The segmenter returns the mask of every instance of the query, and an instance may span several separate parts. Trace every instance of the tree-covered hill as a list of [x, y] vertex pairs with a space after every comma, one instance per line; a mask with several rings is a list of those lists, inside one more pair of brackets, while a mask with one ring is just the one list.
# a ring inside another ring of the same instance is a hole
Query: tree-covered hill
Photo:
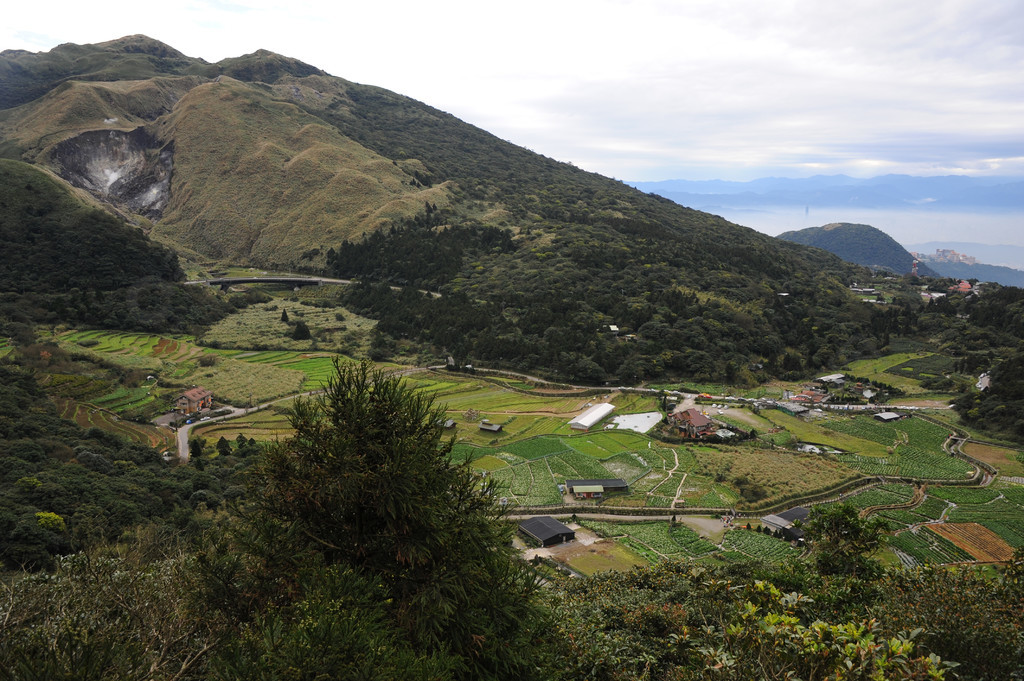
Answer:
[[144, 278], [172, 281], [184, 279], [175, 254], [169, 249], [149, 241], [141, 231], [129, 227], [105, 211], [86, 205], [63, 184], [47, 174], [24, 163], [0, 159], [0, 238], [4, 245], [4, 256], [0, 263], [0, 290], [48, 293], [66, 292], [75, 288], [108, 291], [131, 285]]
[[159, 453], [150, 447], [132, 443], [98, 428], [83, 428], [61, 417], [33, 374], [8, 364], [0, 364], [0, 570], [37, 570], [52, 567], [55, 557], [118, 539], [142, 523], [155, 523], [173, 530], [185, 530], [194, 520], [192, 511], [201, 503], [210, 510], [241, 491], [233, 467], [244, 468], [246, 460], [238, 454], [252, 454], [257, 449], [247, 444], [207, 468], [201, 461], [187, 466], [175, 466], [162, 459]]
[[89, 205], [56, 178], [38, 168], [16, 161], [0, 159], [0, 242], [4, 247], [0, 263], [0, 334], [6, 326], [42, 322], [60, 322], [148, 330], [183, 331], [195, 324], [210, 323], [226, 312], [225, 306], [198, 290], [189, 290], [175, 283], [184, 278], [175, 252], [148, 239], [141, 231], [93, 205]]
[[[779, 239], [824, 249], [850, 262], [877, 269], [882, 269], [898, 274], [910, 274], [915, 258], [897, 242], [881, 230], [868, 225], [845, 223], [833, 223], [824, 226], [786, 232], [778, 236]], [[920, 276], [940, 276], [922, 262], [917, 268]]]

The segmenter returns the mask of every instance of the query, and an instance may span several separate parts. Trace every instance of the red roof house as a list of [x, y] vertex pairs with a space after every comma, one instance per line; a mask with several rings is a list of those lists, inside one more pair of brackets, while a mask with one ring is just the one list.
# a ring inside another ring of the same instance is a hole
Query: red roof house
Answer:
[[696, 408], [692, 408], [681, 411], [677, 411], [672, 414], [671, 419], [677, 426], [682, 434], [688, 437], [695, 438], [700, 438], [710, 434], [714, 433], [716, 429], [711, 419]]
[[211, 408], [213, 404], [212, 399], [212, 392], [198, 386], [186, 391], [176, 398], [175, 405], [175, 409], [182, 413], [189, 413]]

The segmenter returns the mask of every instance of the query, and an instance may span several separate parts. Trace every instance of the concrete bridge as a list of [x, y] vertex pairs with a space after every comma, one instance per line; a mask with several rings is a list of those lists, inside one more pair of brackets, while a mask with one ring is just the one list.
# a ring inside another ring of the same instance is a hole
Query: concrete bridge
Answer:
[[280, 284], [293, 287], [310, 286], [318, 286], [326, 284], [335, 284], [346, 285], [351, 284], [352, 280], [337, 279], [318, 277], [296, 276], [257, 276], [225, 277], [187, 281], [185, 285], [203, 285], [220, 286], [224, 288], [238, 284], [263, 283]]
[[[350, 285], [354, 283], [352, 280], [307, 276], [292, 275], [294, 276], [259, 276], [225, 277], [185, 281], [185, 285], [202, 285], [219, 286], [224, 289], [236, 284], [261, 283], [266, 283], [287, 285], [296, 288], [303, 286], [338, 285]], [[437, 298], [441, 297], [440, 293], [420, 289], [421, 293]], [[402, 287], [396, 286], [390, 286], [392, 290], [399, 291]]]

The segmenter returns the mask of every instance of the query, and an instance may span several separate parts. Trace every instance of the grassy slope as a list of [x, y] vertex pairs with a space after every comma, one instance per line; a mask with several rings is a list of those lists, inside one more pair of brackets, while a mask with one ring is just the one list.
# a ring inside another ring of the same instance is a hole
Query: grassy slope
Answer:
[[177, 105], [173, 114], [160, 122], [161, 137], [175, 141], [175, 174], [171, 202], [156, 232], [206, 254], [228, 260], [267, 263], [296, 261], [309, 248], [330, 246], [421, 210], [425, 202], [447, 204], [445, 188], [421, 189], [410, 185], [411, 178], [398, 166], [345, 137], [292, 104], [278, 101], [248, 84], [224, 79], [194, 88]]

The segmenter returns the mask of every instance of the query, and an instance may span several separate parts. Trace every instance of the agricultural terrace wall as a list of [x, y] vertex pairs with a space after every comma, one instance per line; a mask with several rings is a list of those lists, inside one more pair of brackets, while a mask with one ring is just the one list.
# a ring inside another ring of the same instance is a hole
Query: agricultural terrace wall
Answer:
[[[585, 505], [575, 506], [562, 504], [543, 506], [515, 506], [512, 513], [578, 514], [596, 514], [649, 516], [694, 515], [718, 515], [724, 511], [735, 510], [735, 507], [697, 507], [687, 506], [675, 508], [623, 507], [602, 505]], [[770, 505], [744, 508], [737, 511], [736, 516], [750, 518], [784, 510], [796, 505], [811, 505], [839, 499], [838, 494], [844, 494], [853, 490], [860, 491], [876, 485], [882, 482], [876, 477], [856, 479], [836, 488], [808, 495], [787, 497]]]
[[[955, 481], [943, 484], [966, 485], [973, 484], [981, 474], [980, 471], [984, 470], [988, 474], [994, 476], [998, 475], [998, 471], [994, 467], [963, 452], [957, 443], [949, 453], [975, 466], [979, 470], [971, 479], [964, 481]], [[967, 433], [956, 427], [919, 413], [917, 416], [924, 420], [951, 430], [960, 438], [964, 441], [982, 442], [970, 438]]]
[[[511, 372], [488, 369], [475, 369], [470, 375], [462, 372], [449, 372], [455, 374], [469, 376], [521, 394], [535, 396], [540, 395], [546, 397], [587, 397], [607, 393], [608, 388], [592, 388], [574, 389], [570, 386], [553, 382], [548, 383], [558, 389], [564, 389], [564, 392], [556, 392], [548, 390], [542, 393], [532, 390], [528, 390], [516, 387], [496, 379], [491, 378], [488, 374], [513, 378], [525, 378], [524, 376]], [[443, 375], [438, 369], [431, 367], [429, 372], [439, 375]]]
[[758, 517], [775, 513], [786, 510], [794, 506], [807, 506], [839, 500], [839, 495], [846, 495], [852, 492], [859, 492], [885, 482], [892, 481], [888, 478], [882, 479], [876, 476], [856, 478], [837, 487], [808, 494], [787, 496], [768, 505], [747, 507], [742, 509], [737, 513], [737, 517]]

